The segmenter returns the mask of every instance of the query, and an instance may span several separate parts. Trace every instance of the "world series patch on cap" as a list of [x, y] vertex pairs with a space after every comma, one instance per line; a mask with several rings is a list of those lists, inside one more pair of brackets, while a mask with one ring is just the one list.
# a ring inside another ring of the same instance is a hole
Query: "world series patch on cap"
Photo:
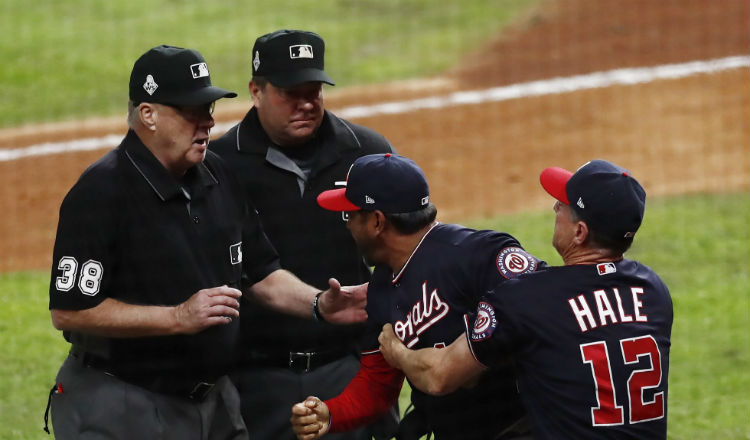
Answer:
[[265, 78], [275, 86], [285, 88], [292, 87], [307, 82], [323, 82], [331, 85], [335, 85], [334, 81], [324, 72], [324, 63], [325, 45], [323, 39], [316, 33], [307, 31], [282, 29], [259, 37], [255, 42], [252, 53], [253, 76], [260, 76]]
[[166, 45], [161, 45], [151, 49], [145, 53], [135, 62], [131, 73], [129, 85], [129, 97], [132, 102], [137, 103], [145, 102], [181, 106], [197, 106], [207, 104], [222, 98], [235, 98], [237, 94], [212, 85], [208, 66], [201, 54], [195, 50]]

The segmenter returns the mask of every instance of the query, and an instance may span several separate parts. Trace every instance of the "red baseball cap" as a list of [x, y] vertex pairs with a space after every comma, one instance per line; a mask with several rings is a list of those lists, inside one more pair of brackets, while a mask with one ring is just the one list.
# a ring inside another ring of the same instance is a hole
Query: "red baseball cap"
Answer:
[[351, 166], [347, 176], [346, 188], [342, 188], [325, 191], [317, 197], [318, 204], [325, 209], [335, 211], [380, 210], [385, 213], [404, 213], [417, 211], [429, 204], [429, 188], [425, 177], [421, 169], [411, 159], [395, 154], [388, 153], [384, 154], [373, 154], [360, 157]]
[[645, 208], [645, 191], [636, 179], [631, 176], [629, 171], [605, 160], [592, 160], [581, 167], [574, 173], [558, 167], [547, 167], [540, 175], [540, 182], [544, 189], [557, 200], [572, 207], [587, 224], [596, 231], [614, 238], [632, 237], [641, 225]]

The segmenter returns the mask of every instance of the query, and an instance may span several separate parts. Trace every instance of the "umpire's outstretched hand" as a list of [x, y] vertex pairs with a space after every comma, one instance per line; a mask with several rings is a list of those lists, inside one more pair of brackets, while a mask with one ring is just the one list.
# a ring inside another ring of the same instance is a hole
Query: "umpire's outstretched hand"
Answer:
[[181, 330], [177, 333], [193, 334], [215, 325], [227, 324], [234, 318], [239, 317], [239, 300], [242, 295], [241, 291], [224, 285], [223, 286], [200, 290], [183, 303], [175, 307], [176, 321]]
[[321, 314], [325, 321], [336, 324], [349, 324], [362, 322], [367, 319], [367, 314], [365, 308], [367, 301], [367, 291], [368, 283], [355, 286], [343, 286], [334, 278], [329, 278], [329, 289], [324, 292], [320, 297], [318, 306]]

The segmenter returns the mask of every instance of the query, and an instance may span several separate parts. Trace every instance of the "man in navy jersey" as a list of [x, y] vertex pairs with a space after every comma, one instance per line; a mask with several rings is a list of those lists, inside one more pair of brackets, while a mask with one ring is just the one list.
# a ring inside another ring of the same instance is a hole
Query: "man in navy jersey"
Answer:
[[649, 267], [623, 257], [642, 221], [645, 204], [645, 191], [626, 169], [602, 160], [593, 160], [572, 173], [560, 168], [546, 168], [540, 176], [541, 184], [557, 201], [554, 206], [556, 216], [553, 243], [565, 264], [510, 280], [486, 295], [473, 314], [466, 317], [466, 337], [460, 337], [446, 349], [409, 350], [396, 336], [390, 326], [385, 326], [380, 336], [382, 354], [390, 364], [404, 371], [413, 386], [434, 394], [450, 392], [486, 369], [512, 360], [515, 367], [522, 399], [531, 419], [533, 437], [539, 439], [665, 439], [667, 430], [667, 399], [670, 339], [673, 316], [672, 301], [667, 287]]
[[[368, 330], [362, 343], [363, 353], [359, 372], [340, 395], [324, 402], [311, 397], [293, 407], [292, 424], [300, 439], [315, 439], [326, 433], [349, 430], [368, 422], [389, 408], [398, 398], [404, 375], [386, 363], [379, 351], [377, 337], [385, 323], [391, 323], [399, 337], [409, 348], [444, 347], [464, 332], [463, 315], [476, 309], [479, 296], [507, 280], [535, 270], [542, 263], [523, 250], [516, 239], [507, 234], [494, 231], [479, 231], [435, 221], [437, 210], [429, 198], [429, 190], [424, 174], [411, 159], [393, 154], [373, 154], [356, 159], [349, 172], [346, 187], [319, 194], [318, 203], [328, 210], [348, 212], [347, 226], [368, 263], [375, 267], [368, 289]], [[474, 382], [445, 396], [435, 397], [414, 389], [411, 398], [415, 410], [406, 416], [399, 429], [399, 439], [418, 438], [428, 432], [434, 433], [436, 439], [488, 439], [506, 431], [506, 438], [518, 438], [518, 428], [525, 417], [510, 367], [501, 366], [475, 378]]]

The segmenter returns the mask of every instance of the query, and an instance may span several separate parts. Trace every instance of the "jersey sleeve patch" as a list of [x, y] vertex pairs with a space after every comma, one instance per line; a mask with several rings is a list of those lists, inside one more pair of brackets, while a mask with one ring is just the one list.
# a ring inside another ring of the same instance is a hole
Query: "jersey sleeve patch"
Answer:
[[500, 251], [496, 258], [496, 264], [499, 271], [506, 279], [514, 278], [522, 274], [533, 272], [537, 269], [537, 260], [529, 253], [519, 247], [507, 247]]
[[472, 342], [478, 342], [490, 338], [497, 326], [497, 321], [494, 309], [490, 303], [482, 301], [478, 305], [476, 316], [472, 328], [470, 337]]

